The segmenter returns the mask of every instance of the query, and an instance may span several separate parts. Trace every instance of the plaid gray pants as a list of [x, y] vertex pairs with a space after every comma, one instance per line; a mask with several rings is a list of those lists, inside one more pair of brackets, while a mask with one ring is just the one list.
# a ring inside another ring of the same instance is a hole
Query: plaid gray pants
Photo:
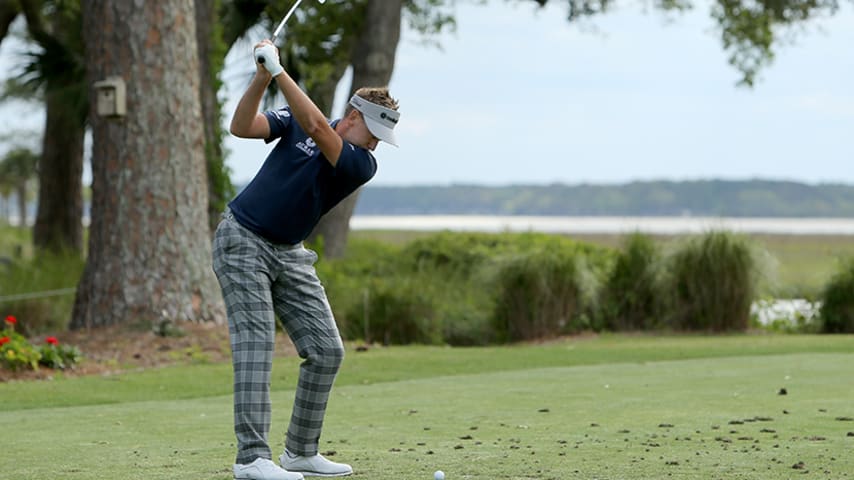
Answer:
[[271, 459], [271, 451], [267, 439], [271, 422], [270, 386], [277, 314], [302, 359], [292, 415], [286, 438], [286, 448], [293, 453], [308, 456], [316, 454], [329, 394], [344, 355], [344, 348], [324, 290], [313, 267], [318, 255], [300, 244], [294, 246], [273, 244], [242, 227], [227, 210], [216, 231], [213, 246], [213, 267], [220, 284], [227, 309], [234, 375], [234, 428], [238, 444], [236, 463], [247, 464], [259, 457]]

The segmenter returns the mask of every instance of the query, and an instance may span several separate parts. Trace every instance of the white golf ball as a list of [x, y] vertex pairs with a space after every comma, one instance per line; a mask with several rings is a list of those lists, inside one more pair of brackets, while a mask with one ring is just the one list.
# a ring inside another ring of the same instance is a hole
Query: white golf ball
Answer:
[[434, 473], [434, 480], [443, 480], [445, 479], [445, 475], [443, 471], [439, 470]]

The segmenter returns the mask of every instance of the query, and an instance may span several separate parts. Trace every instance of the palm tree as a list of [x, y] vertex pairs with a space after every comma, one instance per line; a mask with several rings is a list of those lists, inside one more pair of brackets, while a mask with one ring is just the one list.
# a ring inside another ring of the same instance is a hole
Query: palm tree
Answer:
[[[28, 196], [28, 185], [35, 176], [39, 156], [35, 153], [27, 148], [21, 147], [17, 147], [8, 152], [0, 161], [0, 177], [7, 189], [16, 191], [17, 202], [19, 211], [18, 215], [19, 221], [20, 228], [28, 228], [27, 202]], [[8, 195], [4, 195], [4, 198], [8, 199]]]
[[25, 18], [28, 34], [39, 49], [29, 53], [29, 61], [22, 74], [10, 87], [11, 93], [23, 98], [37, 98], [44, 102], [46, 110], [45, 130], [39, 172], [38, 208], [33, 234], [33, 242], [37, 249], [54, 252], [63, 251], [82, 253], [82, 180], [84, 140], [88, 107], [88, 97], [85, 76], [79, 7], [79, 1], [43, 0], [19, 0], [18, 4]]

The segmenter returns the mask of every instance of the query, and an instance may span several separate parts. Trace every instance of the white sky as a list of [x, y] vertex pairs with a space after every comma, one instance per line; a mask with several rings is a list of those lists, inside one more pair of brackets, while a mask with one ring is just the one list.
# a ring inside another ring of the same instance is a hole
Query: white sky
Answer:
[[[400, 100], [402, 116], [396, 131], [401, 148], [381, 144], [376, 153], [380, 166], [374, 185], [398, 185], [468, 183], [499, 185], [518, 183], [620, 183], [634, 180], [720, 178], [733, 179], [764, 178], [802, 181], [854, 183], [854, 54], [854, 8], [846, 1], [837, 16], [814, 23], [792, 45], [779, 46], [775, 63], [763, 71], [753, 90], [735, 86], [739, 74], [728, 65], [714, 24], [705, 5], [668, 23], [659, 12], [644, 13], [639, 7], [626, 7], [586, 22], [585, 27], [567, 24], [565, 7], [558, 0], [542, 11], [529, 2], [508, 3], [495, 0], [484, 6], [459, 5], [456, 9], [457, 33], [442, 36], [442, 50], [420, 45], [412, 32], [404, 28], [390, 90]], [[234, 182], [247, 182], [259, 168], [270, 147], [258, 141], [227, 138]], [[228, 57], [225, 124], [253, 66], [246, 44]], [[34, 122], [33, 131], [41, 127], [39, 112], [22, 114], [4, 106], [0, 111], [4, 130]], [[0, 51], [0, 66], [6, 66], [12, 56], [6, 41]], [[344, 79], [341, 91], [349, 87], [349, 78]]]

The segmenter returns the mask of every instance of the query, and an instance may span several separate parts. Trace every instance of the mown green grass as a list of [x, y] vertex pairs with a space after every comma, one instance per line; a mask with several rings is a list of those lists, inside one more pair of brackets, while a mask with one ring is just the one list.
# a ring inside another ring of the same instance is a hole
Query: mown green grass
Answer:
[[[321, 451], [354, 465], [357, 479], [429, 479], [437, 468], [446, 471], [448, 479], [522, 479], [725, 478], [729, 479], [850, 478], [853, 472], [854, 420], [854, 379], [850, 367], [854, 358], [854, 336], [742, 336], [686, 337], [609, 336], [561, 341], [548, 344], [487, 348], [396, 347], [349, 353], [330, 403]], [[0, 422], [7, 437], [0, 463], [4, 478], [27, 479], [59, 478], [75, 480], [115, 477], [130, 479], [229, 479], [234, 450], [231, 428], [230, 368], [226, 365], [193, 365], [104, 377], [70, 378], [0, 385]], [[274, 420], [270, 443], [279, 450], [290, 411], [298, 358], [278, 358], [274, 370]], [[805, 469], [791, 468], [802, 461]]]

